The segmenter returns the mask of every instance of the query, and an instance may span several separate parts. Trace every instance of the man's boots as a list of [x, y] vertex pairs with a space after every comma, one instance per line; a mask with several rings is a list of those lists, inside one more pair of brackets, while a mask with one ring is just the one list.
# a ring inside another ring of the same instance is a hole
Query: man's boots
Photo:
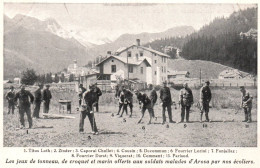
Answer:
[[208, 113], [205, 113], [206, 120], [204, 121], [209, 122], [209, 120]]
[[190, 122], [189, 119], [189, 111], [187, 111], [186, 114], [186, 122], [189, 123]]
[[245, 113], [245, 120], [241, 121], [243, 122], [247, 122], [248, 120], [248, 115], [249, 114]]

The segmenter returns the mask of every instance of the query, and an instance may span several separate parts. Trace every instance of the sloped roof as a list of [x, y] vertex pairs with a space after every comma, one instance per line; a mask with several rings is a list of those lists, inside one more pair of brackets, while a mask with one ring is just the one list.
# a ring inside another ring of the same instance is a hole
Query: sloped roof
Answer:
[[127, 64], [135, 65], [139, 65], [143, 62], [144, 62], [148, 65], [146, 66], [151, 66], [149, 62], [145, 59], [136, 61], [134, 59], [130, 58], [127, 60], [127, 58], [118, 56], [114, 56], [112, 55], [103, 60], [101, 62], [96, 65], [97, 66], [98, 66], [107, 60], [111, 58], [117, 59], [118, 60], [126, 64], [129, 63]]
[[247, 33], [253, 34], [257, 34], [257, 30], [253, 28], [251, 28]]
[[185, 75], [190, 73], [187, 71], [168, 71], [168, 75]]
[[236, 76], [241, 76], [242, 77], [243, 76], [241, 72], [236, 69], [228, 69], [223, 71], [218, 75], [221, 76], [229, 77]]
[[128, 47], [122, 50], [122, 48], [120, 52], [116, 52], [119, 54], [127, 50], [132, 47], [134, 47], [134, 46], [148, 51], [156, 54], [162, 56], [171, 58], [170, 57], [170, 56], [164, 53], [158, 51], [151, 48], [149, 48], [141, 46], [136, 45], [132, 45]]
[[120, 53], [126, 49], [128, 47], [121, 47], [115, 51], [117, 52], [115, 53]]

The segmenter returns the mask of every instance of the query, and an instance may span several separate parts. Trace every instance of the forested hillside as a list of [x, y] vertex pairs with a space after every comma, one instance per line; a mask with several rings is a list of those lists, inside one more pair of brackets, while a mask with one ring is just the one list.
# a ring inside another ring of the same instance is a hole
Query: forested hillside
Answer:
[[255, 74], [257, 73], [257, 40], [250, 37], [246, 38], [241, 38], [240, 35], [241, 32], [245, 33], [252, 29], [257, 29], [257, 8], [250, 8], [245, 10], [233, 13], [230, 17], [226, 18], [217, 18], [210, 23], [210, 24], [203, 27], [197, 32], [185, 37], [177, 38], [166, 38], [152, 42], [146, 45], [151, 45], [152, 48], [162, 51], [162, 48], [166, 46], [172, 46], [177, 47], [182, 49], [182, 57], [186, 59], [195, 60], [206, 60], [211, 61], [236, 68], [243, 71], [249, 72]]

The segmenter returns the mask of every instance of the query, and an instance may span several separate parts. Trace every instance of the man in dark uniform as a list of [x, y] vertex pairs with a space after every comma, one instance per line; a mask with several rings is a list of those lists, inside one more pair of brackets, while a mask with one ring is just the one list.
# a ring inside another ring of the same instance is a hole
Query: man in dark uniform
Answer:
[[86, 90], [87, 89], [83, 87], [83, 84], [80, 84], [79, 87], [79, 95], [78, 93], [79, 97], [79, 106], [81, 106], [83, 98], [83, 94]]
[[120, 90], [119, 85], [116, 85], [115, 88], [115, 99], [118, 100], [118, 105], [119, 109], [117, 115], [119, 115], [122, 107], [120, 107], [120, 101], [121, 103], [120, 98], [121, 88]]
[[44, 108], [43, 109], [43, 113], [48, 113], [49, 111], [49, 107], [50, 101], [52, 97], [52, 95], [49, 89], [50, 85], [46, 85], [46, 87], [43, 91], [43, 96], [42, 96]]
[[98, 101], [99, 103], [99, 98], [102, 94], [102, 93], [99, 87], [97, 87], [97, 83], [95, 83], [93, 87], [94, 87], [94, 91], [97, 95], [96, 109], [97, 112], [99, 112], [99, 106]]
[[147, 109], [149, 113], [150, 118], [148, 124], [152, 124], [151, 123], [152, 118], [154, 118], [154, 112], [152, 108], [152, 103], [149, 97], [145, 94], [140, 93], [139, 91], [135, 91], [135, 93], [139, 102], [139, 104], [141, 107], [141, 112], [142, 114], [140, 120], [137, 122], [139, 123], [141, 122], [144, 116], [144, 114], [146, 110]]
[[[24, 113], [26, 113], [29, 124], [29, 128], [33, 127], [32, 126], [32, 121], [31, 114], [30, 103], [33, 103], [34, 99], [33, 95], [29, 92], [30, 91], [25, 90], [25, 86], [23, 85], [22, 84], [21, 89], [15, 96], [14, 100], [16, 103], [18, 99], [19, 101], [18, 105], [19, 109], [19, 115], [21, 127], [20, 127], [21, 129], [25, 127], [24, 118]], [[30, 102], [29, 100], [30, 97]]]
[[35, 106], [33, 114], [34, 119], [35, 118], [39, 118], [40, 106], [41, 106], [42, 96], [41, 89], [44, 87], [41, 85], [39, 85], [37, 90], [34, 92], [35, 98], [34, 102]]
[[248, 91], [247, 92], [244, 86], [242, 86], [240, 87], [241, 95], [241, 106], [244, 110], [245, 116], [245, 120], [241, 121], [243, 122], [247, 122], [248, 123], [252, 122], [251, 116], [252, 102], [253, 98]]
[[154, 106], [157, 100], [157, 96], [158, 98], [156, 91], [154, 87], [152, 87], [152, 91], [150, 92], [150, 96], [149, 97], [151, 101], [151, 105], [153, 112], [153, 117], [155, 117], [154, 114]]
[[186, 110], [186, 122], [189, 122], [189, 114], [191, 106], [193, 103], [193, 95], [191, 89], [189, 88], [187, 83], [184, 83], [183, 85], [183, 89], [181, 89], [180, 93], [179, 102], [181, 106], [181, 121], [179, 122], [184, 122], [185, 112]]
[[166, 120], [166, 118], [165, 111], [167, 107], [167, 109], [169, 118], [169, 122], [171, 123], [175, 123], [172, 119], [172, 113], [171, 109], [172, 101], [171, 95], [169, 87], [167, 87], [167, 82], [165, 82], [167, 81], [163, 82], [163, 86], [160, 90], [160, 97], [162, 104], [161, 102], [162, 107], [162, 111], [163, 123], [161, 124], [165, 124]]
[[123, 110], [120, 116], [121, 117], [122, 117], [124, 112], [126, 112], [127, 115], [127, 104], [128, 106], [127, 100], [126, 100], [124, 91], [122, 90], [119, 95], [119, 109], [117, 115], [119, 115], [122, 108], [123, 106]]
[[98, 134], [98, 130], [96, 124], [93, 110], [94, 110], [95, 103], [96, 103], [98, 99], [97, 96], [96, 92], [93, 90], [95, 90], [95, 86], [94, 85], [90, 85], [89, 88], [90, 89], [89, 91], [85, 91], [82, 96], [83, 96], [83, 100], [81, 107], [82, 105], [80, 117], [79, 132], [84, 132], [84, 119], [85, 119], [87, 115], [90, 122], [93, 134], [96, 135]]
[[125, 96], [125, 100], [127, 103], [127, 104], [130, 108], [130, 113], [131, 113], [129, 117], [132, 117], [133, 107], [133, 93], [129, 90], [124, 87], [123, 86], [123, 91]]
[[200, 122], [202, 122], [203, 112], [205, 112], [206, 122], [210, 122], [208, 114], [209, 112], [209, 102], [210, 102], [212, 97], [210, 88], [209, 87], [210, 82], [208, 81], [207, 80], [202, 88], [201, 87], [200, 94], [200, 101], [202, 109], [201, 110]]
[[12, 86], [10, 86], [10, 89], [7, 93], [5, 97], [7, 99], [8, 103], [8, 113], [9, 115], [12, 110], [12, 114], [14, 114], [15, 104], [14, 100], [15, 96], [15, 94], [14, 87]]
[[115, 98], [119, 98], [120, 94], [120, 91], [122, 90], [120, 90], [118, 85], [116, 85], [115, 88]]

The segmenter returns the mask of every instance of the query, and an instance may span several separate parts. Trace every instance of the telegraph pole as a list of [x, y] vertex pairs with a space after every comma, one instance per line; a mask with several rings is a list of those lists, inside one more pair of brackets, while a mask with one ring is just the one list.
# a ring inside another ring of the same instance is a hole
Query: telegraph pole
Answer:
[[129, 90], [129, 70], [128, 57], [128, 53], [127, 55], [127, 77], [128, 83], [127, 81], [128, 87]]
[[201, 67], [200, 69], [200, 87], [201, 85]]

